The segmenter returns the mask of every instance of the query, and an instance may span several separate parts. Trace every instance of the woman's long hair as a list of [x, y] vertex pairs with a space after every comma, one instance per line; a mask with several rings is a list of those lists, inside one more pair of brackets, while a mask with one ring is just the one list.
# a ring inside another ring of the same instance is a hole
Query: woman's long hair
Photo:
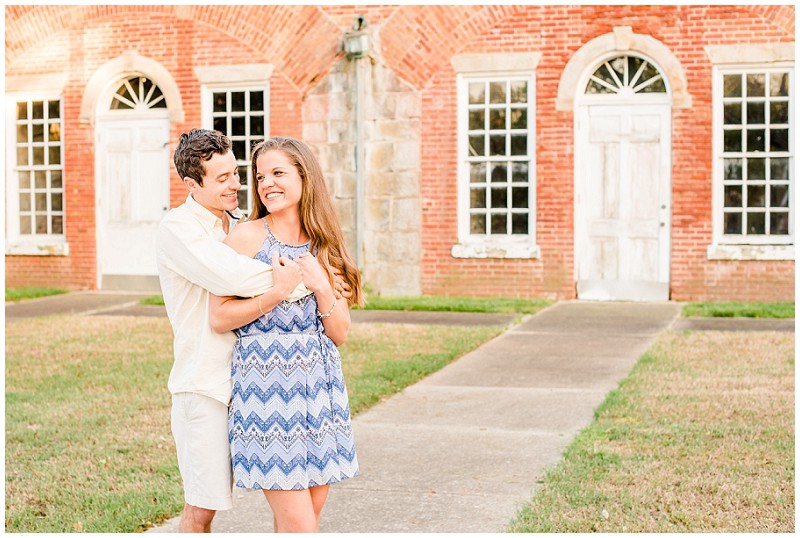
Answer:
[[[310, 249], [328, 272], [332, 286], [333, 278], [332, 268], [338, 268], [353, 294], [348, 304], [363, 306], [364, 298], [360, 272], [348, 253], [339, 221], [334, 210], [332, 201], [327, 189], [319, 162], [306, 144], [296, 139], [285, 137], [273, 137], [257, 144], [252, 150], [251, 157], [253, 177], [257, 176], [257, 160], [260, 155], [269, 151], [280, 151], [290, 159], [300, 175], [302, 182], [302, 192], [299, 207], [301, 227], [310, 239]], [[269, 214], [260, 197], [256, 186], [253, 190], [253, 212], [248, 219], [257, 221]]]

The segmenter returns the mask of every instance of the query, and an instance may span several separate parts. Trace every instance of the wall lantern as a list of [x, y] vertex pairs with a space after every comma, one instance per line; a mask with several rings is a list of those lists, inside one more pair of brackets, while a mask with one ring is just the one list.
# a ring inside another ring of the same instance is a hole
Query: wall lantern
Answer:
[[370, 37], [368, 33], [363, 31], [367, 25], [366, 18], [362, 15], [357, 15], [352, 24], [353, 32], [344, 33], [343, 42], [343, 48], [348, 58], [353, 59], [358, 59], [367, 55], [370, 48]]

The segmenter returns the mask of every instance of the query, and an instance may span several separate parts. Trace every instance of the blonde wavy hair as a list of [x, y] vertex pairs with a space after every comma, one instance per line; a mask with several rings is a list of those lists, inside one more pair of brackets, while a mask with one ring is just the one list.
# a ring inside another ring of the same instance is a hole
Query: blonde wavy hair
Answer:
[[[280, 151], [293, 163], [302, 180], [302, 192], [299, 207], [301, 228], [310, 239], [310, 249], [328, 273], [331, 284], [334, 282], [332, 268], [339, 269], [353, 296], [347, 301], [351, 305], [364, 306], [364, 296], [360, 272], [348, 253], [339, 221], [335, 213], [331, 197], [328, 192], [320, 164], [309, 147], [301, 141], [287, 137], [272, 137], [254, 146], [251, 155], [253, 178], [257, 176], [257, 159], [262, 154], [271, 151]], [[253, 210], [248, 220], [258, 220], [269, 214], [258, 193], [258, 188], [253, 188]]]

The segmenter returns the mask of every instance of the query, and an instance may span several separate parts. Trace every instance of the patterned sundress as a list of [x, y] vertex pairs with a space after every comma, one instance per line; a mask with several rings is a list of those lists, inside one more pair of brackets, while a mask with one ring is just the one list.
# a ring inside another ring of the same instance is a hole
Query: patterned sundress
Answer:
[[[284, 301], [266, 315], [236, 330], [238, 338], [234, 348], [232, 367], [233, 389], [228, 421], [234, 484], [241, 488], [276, 490], [298, 490], [337, 482], [358, 475], [358, 465], [351, 426], [349, 403], [338, 348], [325, 334], [321, 320], [317, 316], [317, 301], [312, 293], [298, 302]], [[270, 264], [273, 252], [292, 259], [309, 250], [309, 243], [297, 246], [281, 243], [273, 236], [265, 220], [268, 236], [255, 258]]]

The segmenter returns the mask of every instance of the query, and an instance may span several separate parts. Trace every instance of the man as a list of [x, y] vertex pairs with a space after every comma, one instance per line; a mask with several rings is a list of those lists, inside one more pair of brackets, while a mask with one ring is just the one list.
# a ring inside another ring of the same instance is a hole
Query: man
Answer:
[[[220, 132], [196, 129], [181, 135], [174, 157], [175, 167], [190, 193], [184, 204], [169, 211], [160, 224], [157, 236], [157, 260], [161, 287], [168, 316], [174, 332], [174, 363], [167, 384], [173, 397], [172, 427], [185, 494], [185, 504], [179, 532], [209, 532], [216, 510], [231, 509], [232, 486], [227, 424], [228, 405], [231, 397], [231, 355], [236, 336], [231, 332], [220, 334], [213, 331], [208, 320], [208, 294], [252, 297], [262, 294], [283, 297], [293, 288], [292, 262], [271, 266], [237, 253], [222, 242], [237, 218], [239, 181], [238, 168], [229, 139]], [[310, 293], [301, 282], [289, 295], [288, 300], [297, 300]]]

